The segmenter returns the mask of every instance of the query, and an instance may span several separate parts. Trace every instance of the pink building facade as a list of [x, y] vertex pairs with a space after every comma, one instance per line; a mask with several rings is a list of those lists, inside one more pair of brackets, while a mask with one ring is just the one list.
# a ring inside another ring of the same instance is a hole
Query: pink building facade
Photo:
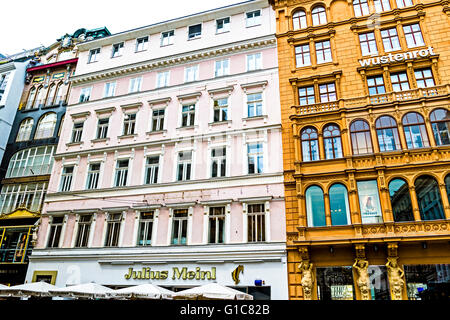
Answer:
[[274, 13], [265, 1], [249, 1], [120, 33], [79, 45], [79, 59], [76, 71], [72, 78], [73, 86], [62, 129], [41, 220], [36, 246], [31, 256], [27, 279], [31, 280], [35, 274], [52, 276], [56, 285], [63, 286], [93, 281], [116, 288], [149, 282], [177, 290], [214, 281], [253, 294], [256, 298], [287, 299], [287, 280], [285, 238], [285, 212], [281, 146], [281, 123]]

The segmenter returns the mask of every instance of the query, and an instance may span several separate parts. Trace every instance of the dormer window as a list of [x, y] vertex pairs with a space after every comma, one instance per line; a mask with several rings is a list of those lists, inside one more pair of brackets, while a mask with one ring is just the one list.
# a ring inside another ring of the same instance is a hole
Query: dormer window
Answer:
[[122, 42], [123, 43], [115, 44], [113, 45], [112, 54], [112, 58], [116, 57], [121, 56], [123, 51], [124, 43]]
[[188, 38], [189, 40], [193, 39], [198, 38], [201, 36], [202, 29], [202, 25], [200, 24], [196, 24], [198, 25], [189, 26], [188, 31]]

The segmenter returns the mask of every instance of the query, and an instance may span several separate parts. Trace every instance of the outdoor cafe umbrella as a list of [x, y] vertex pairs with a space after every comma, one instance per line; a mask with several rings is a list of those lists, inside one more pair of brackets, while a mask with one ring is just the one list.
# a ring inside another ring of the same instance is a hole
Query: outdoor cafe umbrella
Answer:
[[173, 295], [173, 299], [202, 300], [209, 300], [207, 299], [216, 300], [253, 300], [253, 296], [231, 288], [214, 283], [211, 283], [197, 287], [196, 287], [178, 292]]
[[172, 299], [173, 292], [167, 289], [151, 284], [144, 284], [125, 288], [116, 290], [108, 294], [109, 297], [114, 298], [142, 299]]
[[92, 282], [90, 283], [81, 284], [62, 288], [57, 288], [53, 290], [50, 290], [53, 296], [67, 297], [74, 298], [107, 298], [107, 294], [115, 291], [107, 287]]
[[37, 297], [48, 297], [52, 295], [48, 292], [53, 289], [57, 289], [57, 287], [51, 284], [42, 281], [40, 282], [35, 282], [27, 283], [10, 287], [0, 288], [0, 296], [5, 297], [26, 297], [30, 296]]

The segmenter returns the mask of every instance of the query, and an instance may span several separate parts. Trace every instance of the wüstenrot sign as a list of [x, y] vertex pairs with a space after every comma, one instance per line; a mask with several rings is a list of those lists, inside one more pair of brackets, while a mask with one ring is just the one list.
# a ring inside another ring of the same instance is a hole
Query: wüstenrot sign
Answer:
[[393, 54], [391, 53], [387, 55], [379, 57], [375, 57], [367, 59], [359, 60], [362, 67], [367, 67], [373, 65], [395, 62], [400, 62], [409, 59], [417, 59], [421, 57], [426, 57], [434, 54], [432, 46], [427, 48], [428, 49], [423, 49], [402, 53]]

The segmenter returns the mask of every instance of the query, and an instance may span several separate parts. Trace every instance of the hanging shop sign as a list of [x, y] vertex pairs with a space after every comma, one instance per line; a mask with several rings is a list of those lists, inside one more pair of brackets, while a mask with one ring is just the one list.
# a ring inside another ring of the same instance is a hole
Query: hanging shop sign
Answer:
[[138, 271], [133, 268], [128, 268], [128, 272], [124, 276], [126, 280], [134, 279], [139, 280], [165, 280], [169, 278], [169, 277], [173, 280], [181, 279], [184, 280], [216, 280], [216, 267], [212, 267], [209, 271], [202, 270], [200, 267], [196, 267], [195, 270], [191, 270], [186, 267], [180, 268], [174, 267], [170, 270], [159, 270], [157, 271], [153, 270], [149, 267], [144, 267]]
[[423, 49], [407, 52], [394, 54], [390, 53], [387, 55], [379, 57], [375, 57], [367, 59], [359, 60], [362, 67], [367, 67], [372, 65], [376, 65], [380, 64], [404, 61], [410, 59], [417, 59], [427, 57], [435, 54], [433, 51], [433, 47], [429, 46], [427, 49]]

